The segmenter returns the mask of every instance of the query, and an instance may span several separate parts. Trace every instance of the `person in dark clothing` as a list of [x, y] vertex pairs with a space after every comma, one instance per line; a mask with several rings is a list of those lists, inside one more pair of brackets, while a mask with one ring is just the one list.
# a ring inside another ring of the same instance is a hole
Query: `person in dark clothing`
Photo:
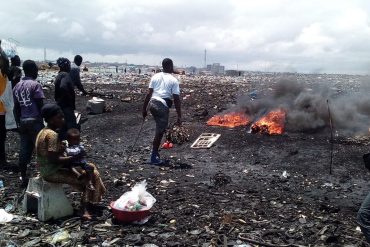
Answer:
[[83, 59], [80, 55], [76, 55], [74, 59], [74, 63], [71, 65], [70, 76], [74, 84], [74, 86], [78, 88], [83, 94], [83, 95], [87, 95], [87, 93], [84, 88], [81, 82], [80, 73], [80, 66], [82, 63]]
[[45, 97], [41, 85], [36, 80], [38, 73], [38, 68], [35, 62], [31, 60], [26, 60], [23, 64], [23, 69], [25, 76], [20, 82], [16, 84], [13, 90], [14, 100], [15, 117], [19, 127], [20, 141], [19, 164], [22, 181], [22, 187], [26, 187], [28, 183], [27, 170], [27, 165], [30, 163], [35, 144], [36, 138], [38, 134], [44, 127], [43, 121], [41, 115], [41, 110], [43, 106], [43, 100]]
[[19, 56], [17, 55], [15, 55], [15, 56], [11, 58], [11, 65], [9, 70], [8, 77], [12, 84], [12, 88], [14, 88], [17, 83], [21, 80], [22, 75], [22, 71], [19, 67], [21, 66], [21, 61]]
[[67, 131], [72, 128], [75, 128], [79, 129], [74, 111], [76, 109], [75, 104], [75, 93], [74, 89], [75, 85], [70, 75], [71, 67], [70, 61], [66, 58], [60, 58], [56, 61], [60, 70], [55, 80], [55, 100], [64, 113], [65, 123], [64, 127], [60, 131], [59, 135], [61, 140], [65, 140], [67, 136]]

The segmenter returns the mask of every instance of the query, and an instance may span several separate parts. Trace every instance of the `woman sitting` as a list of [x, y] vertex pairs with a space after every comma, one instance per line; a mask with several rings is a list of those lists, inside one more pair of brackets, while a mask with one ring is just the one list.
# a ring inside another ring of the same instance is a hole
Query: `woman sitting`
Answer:
[[[95, 190], [88, 189], [89, 181], [87, 175], [85, 178], [79, 179], [73, 171], [69, 169], [72, 163], [82, 158], [78, 156], [64, 156], [64, 150], [65, 148], [59, 139], [56, 131], [64, 126], [64, 118], [62, 110], [55, 104], [46, 104], [42, 109], [42, 116], [47, 124], [45, 128], [41, 130], [36, 139], [36, 149], [37, 161], [40, 167], [40, 173], [44, 180], [53, 183], [61, 183], [70, 185], [83, 192], [81, 200], [81, 204], [83, 211], [83, 217], [88, 220], [92, 219], [88, 209], [91, 204], [100, 202], [106, 191], [106, 189], [95, 166], [90, 164], [94, 169], [91, 181], [95, 189]], [[80, 173], [85, 174], [85, 170], [81, 169]]]

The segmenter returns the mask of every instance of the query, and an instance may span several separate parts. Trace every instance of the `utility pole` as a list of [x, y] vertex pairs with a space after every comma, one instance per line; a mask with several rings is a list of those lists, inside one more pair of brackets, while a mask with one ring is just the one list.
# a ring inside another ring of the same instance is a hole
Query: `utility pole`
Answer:
[[204, 53], [204, 68], [207, 68], [207, 51], [205, 48]]
[[46, 55], [46, 48], [44, 48], [44, 62], [46, 63], [47, 56]]

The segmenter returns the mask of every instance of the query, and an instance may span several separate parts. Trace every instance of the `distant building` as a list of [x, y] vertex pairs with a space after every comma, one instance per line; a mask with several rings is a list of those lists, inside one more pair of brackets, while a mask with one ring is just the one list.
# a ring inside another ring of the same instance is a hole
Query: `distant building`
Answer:
[[211, 74], [216, 75], [223, 75], [225, 72], [225, 67], [220, 65], [220, 63], [214, 63], [211, 65], [207, 65], [207, 71], [211, 72]]
[[242, 76], [244, 74], [243, 71], [233, 70], [226, 70], [226, 75], [229, 76]]

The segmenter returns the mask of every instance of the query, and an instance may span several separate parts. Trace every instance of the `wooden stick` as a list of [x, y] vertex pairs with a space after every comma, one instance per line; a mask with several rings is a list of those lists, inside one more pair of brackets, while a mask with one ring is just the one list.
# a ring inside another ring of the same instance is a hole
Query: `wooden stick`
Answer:
[[333, 157], [334, 143], [333, 130], [333, 126], [331, 114], [329, 103], [329, 100], [327, 99], [328, 114], [329, 118], [330, 134], [331, 132], [330, 139], [330, 144], [331, 142], [330, 149], [330, 164], [329, 171], [330, 175], [332, 175], [332, 171]]

